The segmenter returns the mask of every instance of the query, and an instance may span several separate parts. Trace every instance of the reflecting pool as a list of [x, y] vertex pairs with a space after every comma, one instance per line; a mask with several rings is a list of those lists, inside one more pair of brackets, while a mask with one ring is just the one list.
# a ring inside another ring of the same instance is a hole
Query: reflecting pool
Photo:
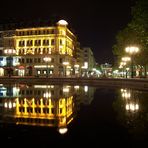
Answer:
[[146, 145], [148, 140], [148, 91], [137, 90], [126, 88], [112, 88], [94, 87], [82, 85], [83, 86], [56, 85], [23, 84], [15, 83], [17, 84], [0, 84], [0, 126], [1, 144], [18, 147], [23, 146], [61, 146], [65, 146], [69, 147], [81, 145], [86, 146], [89, 144], [99, 147], [112, 146], [119, 147], [123, 146], [128, 147], [136, 146], [141, 147]]

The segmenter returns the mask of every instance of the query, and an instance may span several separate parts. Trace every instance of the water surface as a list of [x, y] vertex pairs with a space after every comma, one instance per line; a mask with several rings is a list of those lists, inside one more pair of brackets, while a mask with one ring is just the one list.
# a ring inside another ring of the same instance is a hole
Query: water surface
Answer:
[[90, 145], [97, 147], [113, 146], [118, 147], [124, 146], [125, 147], [142, 147], [148, 144], [148, 95], [147, 91], [143, 91], [126, 88], [113, 88], [82, 86], [59, 85], [19, 84], [0, 84], [0, 126], [1, 144], [18, 147], [23, 146], [58, 146], [64, 146], [69, 147], [81, 145], [84, 146]]

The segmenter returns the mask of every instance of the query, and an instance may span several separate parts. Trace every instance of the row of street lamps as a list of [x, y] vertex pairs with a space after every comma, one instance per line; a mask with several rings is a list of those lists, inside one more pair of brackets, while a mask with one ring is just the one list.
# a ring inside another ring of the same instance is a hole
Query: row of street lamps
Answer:
[[[134, 46], [130, 46], [125, 48], [126, 53], [130, 54], [130, 57], [124, 57], [122, 58], [122, 62], [120, 63], [120, 67], [118, 68], [122, 68], [124, 69], [127, 63], [127, 62], [131, 61], [131, 78], [135, 77], [134, 76], [134, 67], [133, 69], [134, 56], [138, 51], [139, 53], [139, 48]], [[3, 52], [8, 55], [9, 55], [9, 60], [11, 60], [11, 55], [15, 54], [15, 50], [13, 49], [8, 49]], [[48, 65], [49, 67], [49, 62], [51, 62], [51, 58], [49, 57], [44, 57], [43, 61], [44, 60], [46, 62], [47, 66], [47, 78], [49, 75], [49, 70]], [[63, 62], [64, 70], [64, 74], [66, 77], [66, 68], [68, 64], [69, 66], [69, 62]], [[11, 61], [9, 61], [10, 63], [9, 67], [11, 68]], [[127, 69], [126, 71], [126, 79], [127, 77]]]
[[[124, 57], [121, 59], [122, 61], [120, 64], [119, 68], [123, 68], [123, 71], [125, 67], [127, 63], [127, 62], [131, 61], [131, 78], [135, 77], [134, 76], [134, 70], [133, 66], [135, 66], [133, 64], [134, 60], [134, 56], [138, 51], [139, 53], [139, 48], [134, 46], [128, 46], [130, 47], [126, 47], [125, 50], [126, 53], [130, 54], [130, 57]], [[126, 69], [126, 79], [127, 77], [127, 67]], [[124, 71], [123, 72], [124, 74]]]

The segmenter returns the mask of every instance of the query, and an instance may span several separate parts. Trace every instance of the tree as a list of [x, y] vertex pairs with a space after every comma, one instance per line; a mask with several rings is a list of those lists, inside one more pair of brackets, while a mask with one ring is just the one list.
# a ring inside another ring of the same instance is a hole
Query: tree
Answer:
[[124, 56], [125, 52], [125, 47], [128, 46], [132, 45], [133, 46], [137, 46], [140, 48], [140, 52], [139, 55], [136, 55], [136, 60], [137, 64], [141, 64], [140, 65], [145, 67], [145, 76], [146, 74], [146, 67], [148, 64], [148, 57], [147, 59], [148, 53], [148, 1], [146, 0], [137, 0], [136, 4], [135, 5], [131, 10], [132, 15], [132, 19], [127, 25], [124, 29], [118, 32], [116, 38], [116, 43], [113, 47], [113, 54], [119, 57]]

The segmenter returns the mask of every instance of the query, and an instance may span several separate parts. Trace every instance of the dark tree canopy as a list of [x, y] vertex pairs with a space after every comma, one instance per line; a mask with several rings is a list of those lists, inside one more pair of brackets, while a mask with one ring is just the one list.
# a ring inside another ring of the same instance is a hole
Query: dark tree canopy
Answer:
[[116, 37], [116, 43], [113, 47], [113, 54], [120, 57], [120, 56], [124, 56], [126, 46], [138, 46], [140, 50], [139, 54], [137, 56], [137, 63], [144, 65], [148, 64], [148, 27], [148, 0], [137, 0], [137, 1], [134, 7], [131, 9], [132, 19], [123, 30], [119, 31]]

